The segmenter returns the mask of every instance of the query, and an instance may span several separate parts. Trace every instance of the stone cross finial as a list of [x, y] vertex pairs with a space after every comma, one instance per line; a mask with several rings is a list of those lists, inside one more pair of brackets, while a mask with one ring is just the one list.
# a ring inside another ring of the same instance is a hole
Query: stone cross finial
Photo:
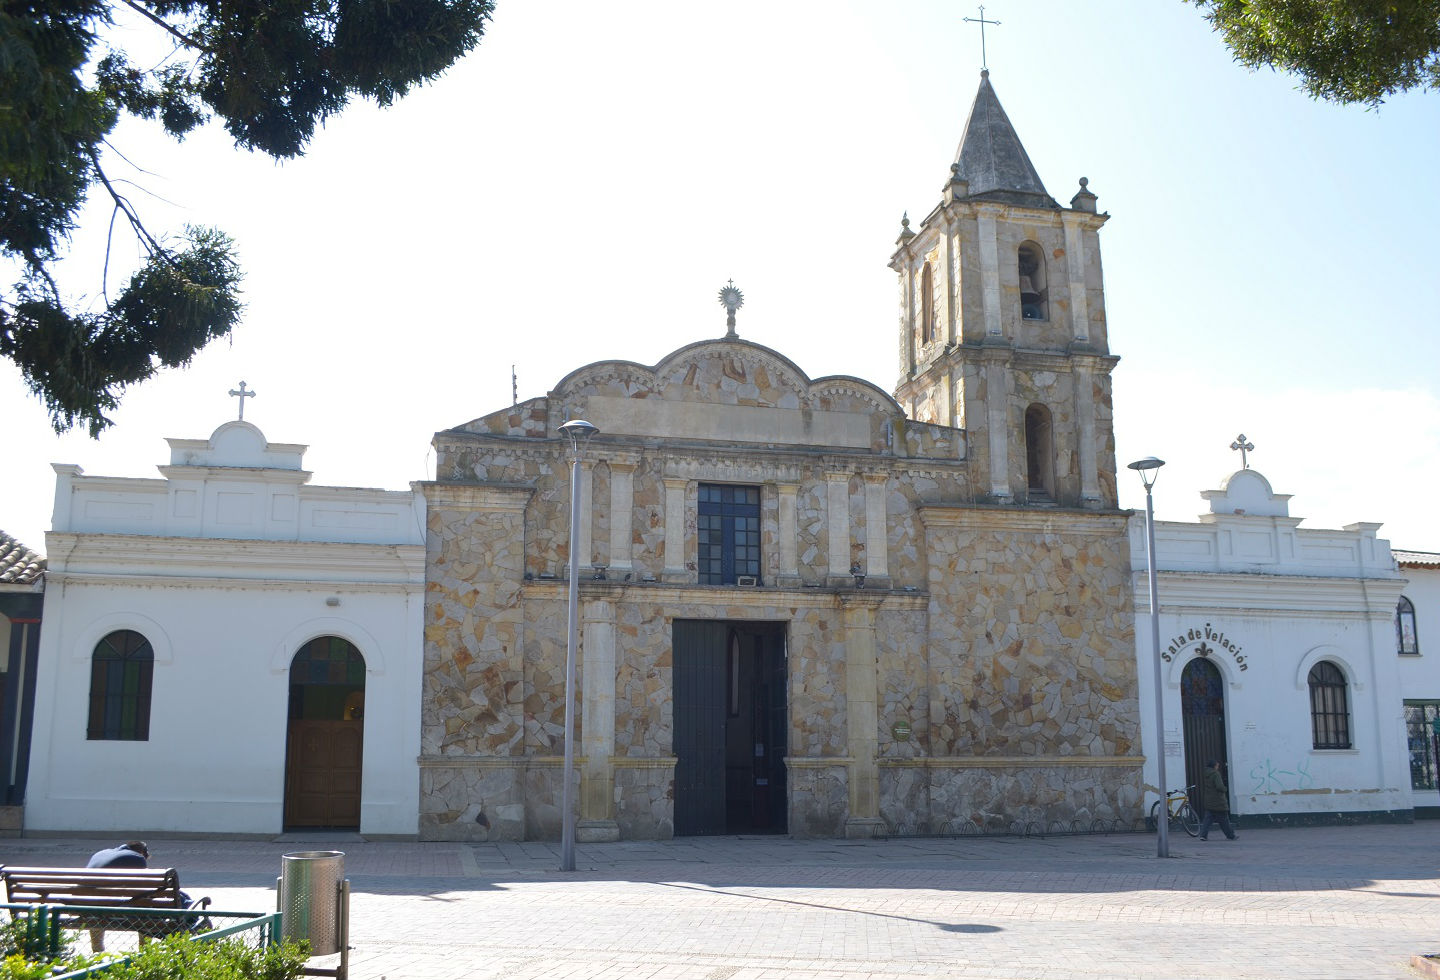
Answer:
[[1255, 447], [1253, 443], [1247, 442], [1245, 436], [1242, 432], [1237, 438], [1237, 440], [1230, 445], [1230, 449], [1240, 451], [1242, 455], [1242, 469], [1248, 469], [1248, 452], [1253, 451]]
[[229, 396], [240, 398], [238, 420], [243, 421], [245, 399], [256, 397], [256, 392], [247, 390], [246, 382], [242, 380], [239, 384], [239, 389], [230, 389]]
[[1001, 23], [997, 20], [987, 20], [984, 16], [984, 9], [983, 4], [979, 6], [979, 18], [974, 18], [964, 17], [962, 21], [966, 22], [979, 23], [982, 41], [982, 70], [988, 71], [988, 64], [986, 55], [985, 40], [985, 25], [989, 24], [997, 26]]

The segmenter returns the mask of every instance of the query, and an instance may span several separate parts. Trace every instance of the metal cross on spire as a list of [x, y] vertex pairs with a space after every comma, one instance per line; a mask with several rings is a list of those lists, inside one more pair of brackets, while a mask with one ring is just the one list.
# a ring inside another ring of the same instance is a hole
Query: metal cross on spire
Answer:
[[1230, 449], [1240, 451], [1242, 455], [1242, 469], [1248, 469], [1248, 452], [1256, 449], [1253, 443], [1247, 442], [1245, 434], [1241, 433], [1234, 442], [1230, 445]]
[[230, 389], [229, 396], [240, 398], [239, 405], [239, 420], [243, 421], [244, 406], [246, 398], [252, 398], [257, 396], [256, 392], [247, 390], [246, 382], [242, 380], [239, 384], [239, 389]]
[[999, 26], [1000, 22], [997, 20], [987, 20], [984, 16], [984, 4], [979, 5], [979, 17], [975, 18], [964, 17], [963, 22], [979, 23], [982, 42], [982, 69], [988, 71], [988, 63], [986, 54], [985, 37], [985, 25], [988, 24]]

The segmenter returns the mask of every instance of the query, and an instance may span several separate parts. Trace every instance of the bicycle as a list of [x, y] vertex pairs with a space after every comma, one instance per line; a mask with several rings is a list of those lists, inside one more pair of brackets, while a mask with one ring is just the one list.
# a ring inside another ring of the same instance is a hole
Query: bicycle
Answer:
[[[1192, 786], [1184, 789], [1167, 792], [1165, 799], [1169, 820], [1169, 826], [1174, 826], [1177, 821], [1189, 836], [1197, 837], [1199, 829], [1199, 817], [1189, 801], [1189, 792], [1196, 788]], [[1151, 820], [1158, 831], [1161, 803], [1158, 799], [1152, 806], [1150, 813]]]

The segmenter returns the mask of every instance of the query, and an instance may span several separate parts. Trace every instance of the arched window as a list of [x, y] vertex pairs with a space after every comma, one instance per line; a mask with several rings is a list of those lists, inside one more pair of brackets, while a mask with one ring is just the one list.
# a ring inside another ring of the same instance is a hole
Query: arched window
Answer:
[[935, 338], [935, 322], [936, 306], [934, 298], [934, 286], [932, 266], [930, 262], [926, 262], [923, 268], [921, 276], [920, 298], [921, 304], [921, 336], [922, 342], [927, 344], [933, 342]]
[[1343, 673], [1337, 665], [1329, 661], [1320, 661], [1310, 671], [1308, 677], [1311, 706], [1313, 745], [1314, 749], [1351, 749], [1349, 726], [1347, 684]]
[[1048, 320], [1048, 292], [1043, 252], [1036, 243], [1028, 241], [1020, 245], [1018, 251], [1019, 285], [1022, 318], [1028, 320]]
[[1034, 499], [1054, 499], [1054, 473], [1051, 413], [1044, 405], [1032, 404], [1025, 411], [1025, 445], [1029, 498]]
[[1415, 612], [1413, 604], [1407, 597], [1402, 596], [1399, 601], [1396, 614], [1397, 648], [1400, 654], [1414, 655], [1419, 654]]
[[132, 630], [118, 630], [103, 637], [93, 651], [87, 736], [88, 740], [148, 740], [154, 660], [151, 644], [143, 635]]

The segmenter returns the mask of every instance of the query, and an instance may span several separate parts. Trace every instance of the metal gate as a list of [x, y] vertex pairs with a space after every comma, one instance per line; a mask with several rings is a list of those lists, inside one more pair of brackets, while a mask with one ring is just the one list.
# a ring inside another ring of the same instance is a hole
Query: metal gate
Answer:
[[[1213, 759], [1224, 763], [1227, 782], [1230, 786], [1225, 730], [1223, 677], [1213, 663], [1203, 658], [1194, 658], [1182, 670], [1181, 691], [1185, 760], [1186, 786], [1202, 787], [1206, 763]], [[1193, 802], [1197, 812], [1203, 811], [1202, 795], [1197, 788], [1197, 795]]]

